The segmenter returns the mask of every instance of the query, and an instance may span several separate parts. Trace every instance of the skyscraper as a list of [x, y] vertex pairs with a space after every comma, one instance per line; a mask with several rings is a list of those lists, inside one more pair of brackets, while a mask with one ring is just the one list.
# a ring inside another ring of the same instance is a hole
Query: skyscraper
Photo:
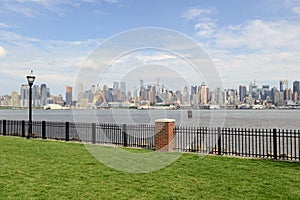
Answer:
[[282, 92], [286, 90], [287, 88], [288, 90], [288, 80], [280, 80], [280, 91]]
[[34, 85], [32, 89], [32, 95], [33, 107], [39, 107], [40, 105], [40, 100], [41, 96], [40, 91], [40, 87], [38, 85]]
[[270, 100], [272, 95], [271, 96], [270, 86], [268, 85], [262, 85], [262, 100]]
[[247, 93], [246, 95], [247, 90], [246, 92], [246, 86], [244, 85], [240, 85], [239, 88], [239, 101], [242, 102], [243, 102], [246, 97]]
[[23, 84], [21, 85], [20, 94], [20, 106], [23, 107], [28, 107], [29, 105], [29, 86], [27, 84]]
[[299, 98], [300, 94], [299, 91], [300, 93], [300, 82], [298, 81], [294, 81], [293, 84], [293, 101], [297, 102]]
[[78, 97], [77, 101], [80, 103], [83, 99], [84, 93], [83, 85], [84, 84], [80, 83], [78, 85]]
[[184, 86], [183, 95], [183, 99], [182, 103], [185, 105], [190, 105], [189, 97], [189, 93], [188, 88], [187, 86]]
[[296, 91], [299, 95], [300, 87], [300, 82], [298, 81], [294, 81], [293, 84], [293, 90], [294, 94]]
[[49, 102], [47, 101], [50, 96], [50, 90], [51, 89], [47, 88], [46, 84], [41, 84], [40, 90], [41, 98], [41, 106], [43, 106], [47, 104]]
[[207, 104], [207, 87], [205, 83], [204, 82], [201, 84], [200, 95], [201, 95], [200, 97], [201, 101], [200, 99], [200, 104], [205, 105]]
[[19, 107], [20, 105], [20, 101], [19, 96], [17, 91], [13, 91], [11, 96], [12, 96], [11, 102], [11, 106], [15, 107]]
[[220, 87], [217, 87], [215, 90], [215, 95], [216, 103], [219, 104], [223, 104], [224, 102], [224, 96], [225, 96], [223, 91], [222, 91]]
[[125, 96], [126, 94], [126, 83], [124, 82], [120, 82], [121, 91]]
[[72, 87], [67, 85], [66, 88], [66, 105], [71, 106], [72, 104]]

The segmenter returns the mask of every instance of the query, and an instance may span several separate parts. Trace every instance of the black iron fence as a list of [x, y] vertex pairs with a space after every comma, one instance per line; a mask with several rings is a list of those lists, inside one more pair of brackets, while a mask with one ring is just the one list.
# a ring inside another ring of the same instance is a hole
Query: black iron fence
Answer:
[[[187, 152], [194, 152], [208, 154], [227, 155], [249, 157], [255, 157], [275, 159], [300, 161], [300, 130], [261, 129], [230, 128], [192, 127], [180, 127], [176, 126], [174, 130], [175, 139], [174, 140], [174, 151]], [[88, 143], [114, 145], [155, 149], [154, 137], [155, 135], [155, 125], [136, 124], [132, 125], [126, 124], [107, 124], [85, 123], [57, 122], [33, 121], [33, 138], [52, 139], [70, 141], [76, 141]], [[0, 134], [3, 135], [26, 137], [28, 132], [28, 121], [4, 120], [0, 120]]]
[[213, 128], [191, 127], [175, 127], [175, 140], [174, 149], [178, 151], [183, 151], [205, 153], [210, 154], [225, 155], [249, 157], [253, 157], [268, 158], [286, 160], [293, 160], [300, 161], [300, 130], [291, 130], [269, 129], [257, 129], [235, 128]]
[[[133, 125], [123, 124], [119, 125], [115, 124], [107, 124], [85, 123], [57, 122], [34, 121], [32, 125], [32, 137], [34, 138], [51, 139], [69, 141], [75, 141], [87, 143], [100, 144], [116, 145], [132, 147], [142, 147], [144, 148], [155, 149], [154, 138], [155, 129], [154, 125], [145, 125], [141, 124]], [[0, 120], [0, 135], [26, 137], [28, 133], [28, 121]]]

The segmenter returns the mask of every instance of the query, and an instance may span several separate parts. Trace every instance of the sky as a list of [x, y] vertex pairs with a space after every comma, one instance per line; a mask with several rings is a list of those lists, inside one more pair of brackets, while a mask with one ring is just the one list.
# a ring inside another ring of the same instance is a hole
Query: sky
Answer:
[[[9, 94], [14, 90], [19, 91], [21, 84], [26, 83], [25, 75], [34, 70], [36, 77], [36, 84], [46, 83], [54, 95], [65, 94], [65, 85], [76, 87], [77, 80], [93, 53], [115, 38], [130, 31], [150, 27], [177, 32], [184, 38], [189, 38], [201, 48], [213, 64], [224, 87], [237, 89], [239, 84], [248, 84], [255, 79], [258, 85], [267, 84], [278, 87], [279, 80], [287, 79], [291, 87], [294, 80], [300, 80], [300, 0], [253, 0], [249, 1], [231, 0], [222, 1], [218, 0], [168, 0], [123, 0], [0, 0], [0, 95]], [[188, 71], [186, 64], [181, 64], [181, 69], [177, 70], [180, 62], [179, 56], [170, 51], [144, 50], [119, 56], [118, 59], [108, 60], [106, 65], [116, 64], [105, 72], [105, 83], [112, 87], [113, 81], [130, 80], [139, 85], [141, 73], [131, 71], [147, 71], [148, 76], [144, 82], [155, 82], [158, 76], [163, 77], [164, 70], [160, 71], [158, 65], [164, 68], [177, 65], [174, 75]], [[203, 74], [191, 80], [187, 80], [189, 76], [182, 77], [187, 83], [200, 85], [207, 78]], [[116, 75], [121, 70], [117, 67], [125, 68], [133, 65], [133, 60], [144, 65], [133, 69], [127, 68], [126, 74]], [[179, 41], [173, 40], [178, 48], [186, 48]], [[177, 79], [169, 75], [169, 82], [176, 82]], [[145, 67], [153, 65], [153, 74]], [[98, 69], [96, 77], [101, 77], [101, 70]], [[121, 41], [122, 45], [129, 45], [130, 39], [126, 43]], [[159, 43], [164, 44], [165, 37]], [[105, 54], [99, 56], [105, 60]], [[85, 89], [89, 89], [89, 85], [84, 85]], [[110, 52], [119, 51], [111, 48]], [[91, 80], [97, 84], [99, 80]], [[159, 78], [162, 83], [165, 78]]]

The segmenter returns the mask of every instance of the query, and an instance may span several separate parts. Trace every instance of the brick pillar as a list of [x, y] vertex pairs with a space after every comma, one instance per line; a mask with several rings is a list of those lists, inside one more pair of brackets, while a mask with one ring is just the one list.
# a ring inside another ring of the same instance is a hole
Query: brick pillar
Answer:
[[155, 149], [156, 151], [167, 152], [173, 152], [174, 142], [174, 136], [175, 120], [173, 119], [157, 119], [159, 120], [155, 120]]

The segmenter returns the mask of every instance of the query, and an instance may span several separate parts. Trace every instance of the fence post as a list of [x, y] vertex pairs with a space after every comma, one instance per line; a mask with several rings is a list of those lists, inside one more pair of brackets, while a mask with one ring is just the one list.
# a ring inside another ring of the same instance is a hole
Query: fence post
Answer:
[[69, 122], [66, 122], [65, 125], [65, 129], [66, 133], [65, 137], [65, 141], [69, 141]]
[[47, 139], [46, 136], [46, 122], [44, 121], [42, 121], [42, 139]]
[[124, 124], [122, 125], [123, 139], [123, 146], [126, 147], [128, 146], [127, 129], [126, 124]]
[[157, 119], [159, 120], [155, 120], [155, 149], [156, 151], [165, 152], [173, 152], [174, 150], [174, 137], [175, 120], [173, 119]]
[[20, 137], [26, 137], [25, 128], [25, 120], [22, 120], [21, 125], [21, 132], [22, 136]]
[[277, 129], [273, 129], [273, 151], [274, 159], [277, 159]]
[[95, 144], [96, 144], [96, 124], [94, 123], [92, 123], [92, 143]]
[[221, 134], [221, 129], [219, 126], [217, 129], [218, 135], [218, 139], [217, 143], [218, 147], [218, 155], [221, 155], [222, 151], [221, 142], [221, 136], [222, 132]]
[[3, 136], [7, 135], [6, 134], [6, 122], [8, 121], [4, 120], [3, 121]]

